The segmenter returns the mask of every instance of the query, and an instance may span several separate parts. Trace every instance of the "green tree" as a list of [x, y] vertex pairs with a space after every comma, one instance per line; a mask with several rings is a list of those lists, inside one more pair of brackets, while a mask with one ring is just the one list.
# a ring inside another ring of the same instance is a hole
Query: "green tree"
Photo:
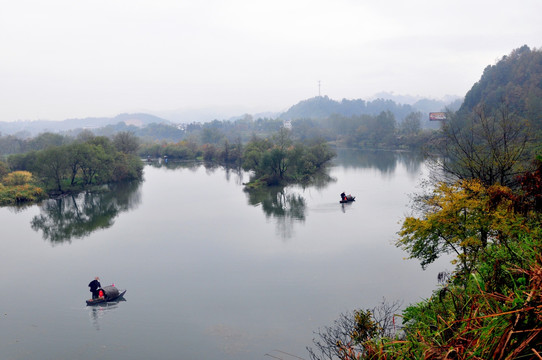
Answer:
[[253, 135], [250, 141], [246, 145], [243, 151], [243, 162], [242, 167], [246, 170], [252, 170], [259, 171], [262, 164], [261, 160], [264, 152], [271, 148], [272, 144], [268, 139], [261, 138]]
[[278, 147], [275, 147], [270, 150], [264, 153], [261, 162], [261, 170], [264, 170], [270, 177], [268, 183], [273, 185], [277, 185], [282, 182], [285, 178], [289, 165], [289, 163], [286, 151]]
[[308, 144], [307, 152], [311, 162], [318, 170], [324, 166], [336, 156], [336, 153], [332, 150], [324, 139], [316, 139]]
[[6, 155], [20, 153], [24, 151], [25, 145], [23, 140], [17, 137], [12, 135], [6, 136], [0, 136], [0, 155]]
[[422, 113], [418, 111], [419, 112], [413, 112], [408, 115], [403, 121], [400, 126], [401, 132], [406, 135], [417, 135], [421, 130], [421, 125]]
[[216, 147], [212, 144], [207, 144], [203, 145], [203, 159], [210, 162], [217, 158], [218, 151]]
[[70, 140], [66, 137], [62, 135], [48, 132], [40, 134], [34, 138], [28, 141], [27, 146], [27, 150], [42, 150], [52, 146], [61, 146], [68, 143]]
[[317, 171], [324, 168], [325, 164], [335, 155], [329, 148], [324, 140], [316, 140], [307, 144], [297, 141], [295, 143], [291, 137], [291, 132], [286, 129], [282, 129], [269, 139], [263, 139], [253, 136], [251, 140], [245, 148], [243, 158], [243, 168], [246, 170], [253, 170], [255, 174], [255, 179], [259, 179], [264, 181], [269, 185], [277, 185], [292, 182], [308, 181]]
[[84, 155], [85, 144], [76, 142], [66, 147], [67, 153], [67, 160], [68, 174], [70, 182], [72, 186], [76, 183], [76, 178], [80, 171], [80, 167], [82, 159], [83, 153]]
[[65, 148], [58, 146], [53, 146], [39, 152], [37, 156], [38, 171], [41, 178], [47, 183], [53, 183], [58, 191], [62, 193], [62, 186], [64, 181], [67, 177], [69, 167], [68, 160], [68, 153]]
[[281, 128], [279, 131], [272, 136], [272, 140], [274, 145], [281, 150], [285, 150], [293, 144], [293, 141], [291, 135], [291, 131], [285, 128]]
[[224, 135], [218, 128], [208, 126], [204, 127], [201, 134], [201, 142], [204, 144], [211, 144], [215, 145], [220, 144], [224, 137]]
[[389, 110], [387, 111], [383, 111], [376, 117], [374, 123], [373, 121], [372, 138], [373, 144], [385, 143], [389, 144], [395, 135], [395, 129], [396, 123], [394, 114]]
[[36, 169], [37, 163], [37, 151], [32, 151], [22, 154], [13, 154], [8, 157], [8, 162], [9, 166], [12, 171], [21, 170], [25, 170], [32, 171]]
[[96, 137], [96, 136], [92, 131], [88, 129], [85, 129], [83, 130], [77, 134], [76, 141], [79, 142], [86, 142], [90, 141]]
[[0, 183], [2, 179], [2, 178], [9, 173], [9, 168], [8, 164], [2, 161], [0, 161]]
[[84, 185], [89, 185], [98, 182], [105, 182], [111, 178], [110, 173], [112, 170], [112, 157], [111, 152], [107, 153], [103, 147], [104, 146], [88, 143], [86, 143], [80, 150], [80, 168], [82, 172], [82, 177]]
[[113, 143], [116, 150], [128, 154], [135, 154], [137, 151], [140, 144], [139, 139], [135, 136], [133, 132], [126, 131], [124, 132], [120, 132], [114, 135], [113, 139]]
[[141, 178], [143, 173], [143, 164], [139, 157], [129, 154], [122, 152], [118, 152], [114, 158], [113, 167], [110, 180], [113, 182], [116, 182], [130, 180], [136, 180]]

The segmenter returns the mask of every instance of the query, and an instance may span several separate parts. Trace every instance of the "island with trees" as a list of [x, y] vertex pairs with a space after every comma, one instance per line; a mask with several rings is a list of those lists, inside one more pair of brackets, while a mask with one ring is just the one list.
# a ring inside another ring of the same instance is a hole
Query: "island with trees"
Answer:
[[77, 192], [94, 188], [98, 186], [130, 180], [140, 180], [142, 176], [143, 164], [141, 160], [135, 153], [139, 144], [137, 139], [128, 133], [118, 133], [111, 139], [101, 136], [95, 136], [89, 133], [81, 133], [77, 139], [70, 139], [60, 135], [46, 133], [33, 140], [43, 141], [44, 145], [38, 145], [39, 150], [33, 150], [8, 156], [6, 162], [0, 160], [0, 205], [13, 205], [37, 202], [49, 196], [56, 196], [72, 192]]

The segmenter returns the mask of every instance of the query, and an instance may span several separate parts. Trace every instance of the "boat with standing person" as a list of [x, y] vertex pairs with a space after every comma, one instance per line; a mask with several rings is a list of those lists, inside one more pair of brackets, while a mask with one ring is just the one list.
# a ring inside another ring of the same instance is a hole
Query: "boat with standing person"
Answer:
[[341, 198], [340, 203], [346, 203], [355, 201], [355, 196], [353, 196], [350, 194], [346, 195], [344, 191], [340, 196]]
[[96, 299], [90, 299], [86, 300], [86, 305], [93, 305], [111, 302], [119, 301], [123, 297], [127, 290], [120, 290], [116, 288], [114, 284], [98, 289], [99, 295]]

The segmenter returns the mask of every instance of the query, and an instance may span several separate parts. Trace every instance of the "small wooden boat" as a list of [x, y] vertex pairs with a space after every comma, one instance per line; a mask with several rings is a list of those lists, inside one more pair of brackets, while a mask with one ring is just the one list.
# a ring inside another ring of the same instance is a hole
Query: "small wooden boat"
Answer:
[[103, 304], [103, 303], [119, 301], [123, 297], [127, 290], [121, 290], [117, 289], [114, 285], [110, 285], [102, 288], [103, 296], [95, 299], [90, 299], [86, 300], [86, 305], [92, 305]]
[[341, 198], [340, 203], [346, 203], [355, 201], [355, 196], [349, 195], [345, 196], [342, 200]]

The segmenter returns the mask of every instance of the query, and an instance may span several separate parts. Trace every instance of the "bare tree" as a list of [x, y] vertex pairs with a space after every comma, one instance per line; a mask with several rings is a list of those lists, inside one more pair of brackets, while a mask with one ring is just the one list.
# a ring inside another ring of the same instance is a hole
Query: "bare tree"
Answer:
[[510, 112], [505, 104], [488, 116], [487, 111], [484, 106], [479, 106], [468, 116], [462, 116], [448, 112], [448, 121], [442, 125], [441, 136], [433, 147], [437, 154], [435, 165], [447, 175], [455, 179], [478, 179], [487, 185], [499, 184], [507, 186], [513, 185], [515, 177], [524, 172], [528, 162], [526, 158], [526, 148], [529, 138], [528, 122]]
[[395, 316], [402, 306], [402, 302], [396, 301], [389, 303], [384, 298], [380, 305], [371, 310], [356, 310], [350, 313], [344, 313], [340, 315], [338, 319], [334, 321], [333, 325], [324, 327], [316, 332], [317, 338], [313, 339], [313, 343], [316, 348], [307, 347], [309, 354], [311, 360], [326, 360], [341, 359], [356, 360], [365, 353], [364, 343], [369, 340], [374, 340], [382, 338], [395, 338], [400, 332], [400, 327], [395, 325]]

